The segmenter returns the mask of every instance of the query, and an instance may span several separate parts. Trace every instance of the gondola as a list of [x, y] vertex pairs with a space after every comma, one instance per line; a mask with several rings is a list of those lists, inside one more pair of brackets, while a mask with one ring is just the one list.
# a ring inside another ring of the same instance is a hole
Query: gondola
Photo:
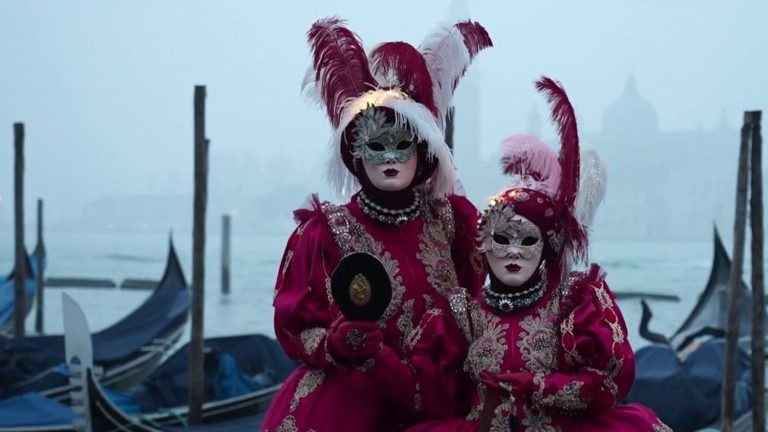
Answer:
[[[73, 390], [73, 408], [37, 395], [26, 395], [10, 402], [0, 400], [0, 432], [71, 432], [86, 421], [92, 431], [158, 431], [189, 430], [182, 426], [186, 421], [186, 407], [172, 407], [181, 401], [186, 406], [188, 370], [188, 346], [179, 349], [141, 383], [120, 394], [104, 389], [93, 373], [92, 348], [87, 323], [81, 309], [65, 294], [64, 314], [67, 345], [67, 358], [71, 359]], [[224, 431], [257, 430], [268, 404], [285, 378], [299, 363], [289, 359], [275, 340], [262, 335], [252, 334], [205, 339], [206, 398], [211, 399], [203, 405], [203, 431]], [[162, 411], [155, 414], [129, 415], [124, 410], [127, 401], [135, 408]], [[86, 413], [85, 418], [75, 412]]]
[[[172, 242], [169, 249], [166, 267], [161, 282], [149, 298], [130, 314], [112, 326], [92, 335], [95, 364], [103, 370], [101, 382], [108, 387], [119, 389], [129, 387], [147, 376], [180, 338], [188, 318], [190, 303], [190, 293]], [[58, 335], [48, 335], [12, 339], [0, 337], [0, 394], [3, 398], [33, 392], [61, 401], [67, 401], [72, 387], [68, 382], [68, 372], [65, 366], [64, 336]]]
[[[251, 334], [205, 339], [206, 402], [203, 407], [203, 421], [207, 424], [241, 424], [263, 414], [281, 383], [298, 364], [287, 357], [275, 340], [263, 335]], [[100, 389], [90, 391], [94, 431], [121, 430], [117, 425], [137, 425], [134, 427], [177, 427], [187, 422], [188, 344], [166, 359], [147, 379], [123, 392], [105, 391], [95, 379], [90, 385]], [[28, 394], [0, 402], [0, 432], [16, 432], [23, 430], [30, 432], [74, 432], [74, 415], [68, 406], [36, 394]]]
[[[634, 385], [626, 398], [628, 402], [641, 403], [651, 408], [672, 430], [685, 432], [699, 430], [716, 424], [720, 416], [722, 378], [724, 374], [725, 332], [727, 325], [727, 293], [731, 267], [731, 261], [715, 229], [714, 256], [709, 279], [696, 304], [676, 332], [668, 336], [650, 330], [649, 325], [652, 314], [650, 307], [644, 303], [639, 334], [652, 344], [635, 351], [636, 371]], [[735, 410], [737, 417], [749, 412], [752, 402], [750, 358], [746, 348], [741, 345], [738, 349], [735, 394]], [[750, 289], [741, 281], [741, 324], [740, 335], [746, 339], [750, 334], [752, 310]]]

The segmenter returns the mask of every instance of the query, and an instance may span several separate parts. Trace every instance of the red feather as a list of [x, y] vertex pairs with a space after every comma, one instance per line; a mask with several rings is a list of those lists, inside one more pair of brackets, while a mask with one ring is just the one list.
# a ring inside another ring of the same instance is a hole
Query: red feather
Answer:
[[327, 110], [332, 126], [337, 127], [341, 120], [345, 103], [376, 87], [376, 82], [370, 71], [365, 51], [357, 35], [345, 27], [345, 22], [337, 17], [331, 17], [322, 19], [313, 24], [307, 35], [313, 58], [313, 64], [315, 72], [315, 80]]
[[577, 257], [586, 255], [586, 233], [583, 226], [574, 218], [574, 203], [578, 191], [580, 168], [580, 159], [579, 140], [575, 113], [566, 93], [561, 84], [547, 77], [543, 77], [536, 82], [537, 90], [544, 94], [551, 107], [551, 118], [555, 122], [561, 142], [561, 149], [559, 157], [561, 168], [561, 174], [559, 190], [559, 195], [562, 200], [566, 210], [566, 242]]
[[377, 46], [370, 54], [374, 74], [381, 74], [387, 76], [394, 74], [401, 89], [410, 95], [415, 100], [428, 108], [437, 117], [437, 108], [434, 101], [432, 79], [423, 56], [415, 47], [405, 42], [388, 42]]
[[479, 23], [470, 21], [469, 20], [455, 24], [455, 26], [463, 36], [465, 45], [469, 53], [471, 59], [483, 49], [493, 46], [491, 38], [485, 29]]

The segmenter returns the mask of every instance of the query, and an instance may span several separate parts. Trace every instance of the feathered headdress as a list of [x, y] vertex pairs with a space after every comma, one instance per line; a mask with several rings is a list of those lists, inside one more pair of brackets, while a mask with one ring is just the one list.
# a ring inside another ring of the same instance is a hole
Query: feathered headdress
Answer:
[[504, 140], [501, 160], [504, 173], [512, 177], [511, 185], [498, 196], [503, 200], [514, 199], [520, 195], [514, 191], [529, 190], [544, 194], [546, 198], [535, 204], [527, 203], [529, 213], [540, 217], [540, 223], [553, 227], [550, 235], [557, 249], [563, 247], [571, 262], [586, 259], [587, 249], [586, 227], [590, 225], [597, 207], [604, 196], [606, 183], [605, 172], [597, 152], [585, 152], [585, 166], [580, 168], [580, 153], [578, 132], [574, 110], [561, 84], [547, 77], [543, 77], [535, 83], [537, 90], [544, 94], [551, 107], [551, 116], [560, 137], [560, 150], [559, 155], [535, 137], [528, 135], [516, 135]]
[[388, 108], [394, 112], [396, 124], [403, 125], [412, 130], [420, 140], [426, 142], [428, 159], [437, 158], [439, 163], [431, 178], [431, 191], [436, 194], [451, 193], [455, 182], [455, 174], [450, 150], [444, 140], [444, 125], [454, 90], [474, 55], [492, 44], [488, 34], [478, 23], [467, 21], [448, 27], [443, 25], [430, 34], [418, 50], [406, 42], [390, 42], [377, 45], [367, 57], [358, 37], [346, 27], [341, 19], [334, 17], [318, 20], [307, 33], [313, 61], [311, 70], [307, 72], [303, 86], [306, 93], [324, 105], [334, 131], [331, 141], [331, 159], [329, 163], [329, 178], [340, 194], [348, 194], [359, 184], [354, 174], [353, 161], [346, 136], [348, 127], [359, 113], [370, 106]]

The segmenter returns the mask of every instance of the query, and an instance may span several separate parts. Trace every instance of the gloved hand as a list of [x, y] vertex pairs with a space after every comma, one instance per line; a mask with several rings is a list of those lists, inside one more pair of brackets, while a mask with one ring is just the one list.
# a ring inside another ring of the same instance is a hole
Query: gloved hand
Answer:
[[372, 358], [376, 353], [382, 349], [383, 343], [383, 333], [376, 323], [364, 321], [349, 321], [341, 316], [330, 325], [327, 338], [328, 348], [332, 357], [337, 361], [341, 363], [354, 363], [363, 361]]
[[525, 399], [529, 398], [534, 389], [534, 383], [533, 381], [534, 375], [528, 372], [507, 372], [496, 374], [492, 374], [484, 370], [480, 375], [480, 379], [489, 389], [493, 389], [500, 395], [504, 397], [524, 398]]

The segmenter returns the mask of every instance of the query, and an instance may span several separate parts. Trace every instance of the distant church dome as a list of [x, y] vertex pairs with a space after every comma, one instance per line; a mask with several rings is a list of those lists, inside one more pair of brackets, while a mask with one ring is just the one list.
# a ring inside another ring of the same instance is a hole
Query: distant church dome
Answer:
[[634, 76], [630, 75], [626, 82], [622, 95], [608, 106], [603, 116], [602, 125], [603, 132], [607, 134], [639, 134], [643, 135], [654, 134], [658, 132], [658, 117], [655, 108], [639, 94]]

